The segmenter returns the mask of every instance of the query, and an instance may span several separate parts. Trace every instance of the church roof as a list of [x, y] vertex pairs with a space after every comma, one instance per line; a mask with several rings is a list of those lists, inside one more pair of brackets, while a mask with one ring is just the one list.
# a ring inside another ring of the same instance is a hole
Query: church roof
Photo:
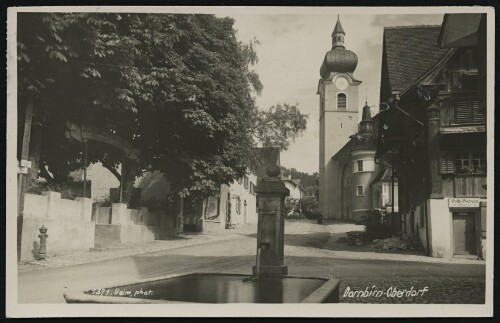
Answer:
[[341, 33], [345, 35], [345, 33], [341, 24], [340, 19], [338, 16], [337, 22], [333, 31], [332, 36], [335, 34], [337, 34]]
[[326, 79], [330, 77], [332, 72], [352, 74], [356, 69], [358, 62], [358, 56], [352, 51], [345, 49], [344, 42], [344, 36], [340, 36], [340, 34], [346, 35], [338, 17], [332, 36], [332, 49], [326, 53], [320, 69], [320, 74], [323, 79]]
[[[372, 185], [379, 182], [387, 182], [392, 181], [392, 171], [390, 168], [386, 168], [382, 170], [378, 173], [378, 175], [372, 180], [373, 181], [369, 184]], [[396, 182], [397, 180], [397, 176], [395, 174], [394, 178]]]
[[401, 94], [407, 90], [429, 71], [436, 66], [449, 50], [438, 45], [438, 39], [441, 29], [441, 25], [433, 25], [429, 26], [410, 26], [384, 27], [383, 46], [383, 69], [387, 75], [383, 72], [382, 83], [386, 82], [392, 93], [397, 92]]
[[362, 121], [372, 121], [371, 115], [370, 106], [369, 107], [366, 101], [364, 108], [363, 106], [362, 115]]

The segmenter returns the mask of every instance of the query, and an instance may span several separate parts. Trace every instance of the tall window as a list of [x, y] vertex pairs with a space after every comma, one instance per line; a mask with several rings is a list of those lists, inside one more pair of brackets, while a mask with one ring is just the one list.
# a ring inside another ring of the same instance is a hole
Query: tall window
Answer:
[[249, 179], [246, 175], [244, 178], [244, 188], [247, 189], [248, 189], [249, 183]]
[[347, 99], [346, 94], [342, 93], [338, 93], [337, 98], [337, 109], [341, 110], [345, 110], [346, 108]]
[[470, 165], [469, 154], [470, 153], [457, 153], [456, 155], [455, 162], [456, 172], [459, 173], [465, 173], [469, 172]]
[[357, 166], [357, 171], [359, 172], [363, 171], [363, 162], [364, 161], [360, 160], [356, 162]]
[[363, 196], [364, 194], [364, 189], [363, 185], [357, 185], [356, 188], [356, 196]]

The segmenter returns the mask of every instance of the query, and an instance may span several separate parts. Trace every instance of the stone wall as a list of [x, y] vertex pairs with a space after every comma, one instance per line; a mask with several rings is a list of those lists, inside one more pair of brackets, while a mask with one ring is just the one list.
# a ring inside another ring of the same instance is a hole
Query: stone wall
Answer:
[[126, 204], [120, 203], [113, 203], [111, 209], [111, 222], [110, 224], [119, 226], [120, 234], [120, 243], [129, 243], [153, 241], [161, 236], [161, 225], [160, 227], [161, 217], [165, 215], [164, 213], [159, 213], [149, 212], [148, 208], [144, 207], [137, 209], [129, 209]]
[[39, 245], [39, 228], [43, 225], [48, 229], [47, 248], [47, 253], [84, 249], [94, 247], [95, 223], [91, 222], [92, 210], [92, 201], [88, 198], [78, 198], [75, 200], [62, 199], [60, 193], [54, 192], [43, 192], [43, 195], [25, 194], [23, 215], [19, 220], [20, 237], [19, 260], [32, 260], [37, 258]]

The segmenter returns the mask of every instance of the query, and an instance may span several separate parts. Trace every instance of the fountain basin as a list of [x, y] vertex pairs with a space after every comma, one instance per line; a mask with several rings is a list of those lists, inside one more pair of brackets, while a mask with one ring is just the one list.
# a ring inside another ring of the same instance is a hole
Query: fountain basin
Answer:
[[250, 275], [211, 273], [194, 273], [192, 274], [175, 275], [123, 285], [91, 289], [84, 291], [68, 291], [63, 294], [67, 303], [101, 303], [134, 304], [183, 303], [339, 303], [339, 280], [322, 278], [285, 276], [281, 277], [262, 277], [250, 282], [242, 281]]

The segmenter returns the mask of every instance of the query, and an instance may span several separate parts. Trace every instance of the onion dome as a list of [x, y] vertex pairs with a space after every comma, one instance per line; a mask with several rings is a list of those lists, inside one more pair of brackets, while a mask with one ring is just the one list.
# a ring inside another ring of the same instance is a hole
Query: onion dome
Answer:
[[320, 69], [320, 74], [322, 78], [328, 78], [331, 72], [346, 73], [353, 73], [357, 66], [358, 61], [358, 57], [354, 52], [345, 49], [344, 43], [344, 39], [345, 33], [340, 22], [340, 19], [338, 18], [336, 25], [331, 36], [332, 38], [332, 49], [326, 53], [323, 63]]

